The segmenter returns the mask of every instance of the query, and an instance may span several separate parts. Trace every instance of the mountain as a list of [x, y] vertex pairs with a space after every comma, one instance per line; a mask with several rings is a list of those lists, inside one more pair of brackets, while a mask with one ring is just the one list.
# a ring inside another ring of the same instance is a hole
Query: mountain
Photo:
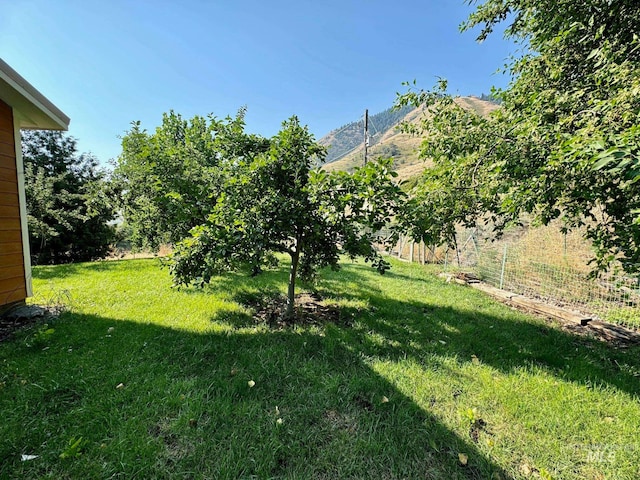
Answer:
[[[331, 163], [345, 156], [362, 145], [364, 136], [364, 119], [352, 122], [332, 131], [318, 142], [329, 147], [325, 161], [327, 163]], [[397, 110], [391, 108], [376, 114], [369, 117], [369, 125], [370, 145], [376, 144], [384, 133], [399, 124], [414, 107], [407, 106]]]
[[[393, 157], [395, 166], [401, 180], [413, 177], [421, 173], [428, 163], [419, 158], [419, 148], [422, 138], [399, 132], [398, 127], [402, 122], [417, 123], [423, 119], [423, 113], [421, 108], [405, 107], [399, 110], [389, 109], [369, 117], [369, 131], [370, 139], [368, 153], [368, 158], [373, 159], [381, 157]], [[319, 143], [328, 147], [327, 157], [323, 168], [327, 170], [344, 170], [349, 171], [358, 165], [362, 165], [364, 158], [364, 121], [361, 119], [347, 124], [330, 132], [319, 140]], [[464, 108], [473, 110], [482, 115], [487, 115], [492, 111], [500, 107], [494, 102], [473, 96], [456, 98], [456, 102]]]

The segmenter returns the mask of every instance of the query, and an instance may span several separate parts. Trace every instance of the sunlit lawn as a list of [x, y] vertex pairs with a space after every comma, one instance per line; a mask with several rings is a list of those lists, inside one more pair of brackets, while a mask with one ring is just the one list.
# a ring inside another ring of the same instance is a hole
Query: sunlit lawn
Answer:
[[[515, 312], [468, 288], [444, 283], [428, 268], [398, 263], [383, 278], [363, 264], [346, 264], [342, 272], [323, 272], [317, 288], [325, 300], [340, 305], [343, 318], [333, 324], [278, 329], [258, 324], [241, 301], [285, 290], [286, 268], [253, 279], [234, 274], [218, 278], [206, 291], [172, 289], [168, 272], [154, 259], [35, 268], [35, 302], [64, 303], [68, 310], [50, 324], [19, 332], [14, 339], [0, 345], [0, 478], [367, 478], [537, 478], [640, 479], [640, 347], [623, 350], [568, 334], [538, 319]], [[38, 458], [21, 462], [24, 453]]]

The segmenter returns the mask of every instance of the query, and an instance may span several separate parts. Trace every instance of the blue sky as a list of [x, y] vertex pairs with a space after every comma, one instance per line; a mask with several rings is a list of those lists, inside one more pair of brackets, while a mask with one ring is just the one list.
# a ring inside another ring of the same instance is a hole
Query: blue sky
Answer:
[[218, 0], [144, 1], [0, 0], [0, 56], [71, 118], [70, 134], [79, 139], [79, 150], [92, 152], [104, 163], [120, 154], [120, 137], [136, 119], [150, 131], [160, 124], [162, 113], [172, 109], [186, 117], [211, 113], [221, 117], [234, 114], [242, 105], [247, 105], [247, 130], [267, 136], [277, 133], [282, 121], [294, 114], [319, 138], [332, 129], [359, 118], [366, 107], [373, 114], [391, 106], [402, 82], [416, 79], [421, 87], [431, 87], [439, 76], [448, 79], [451, 90], [462, 95], [488, 93], [492, 85], [504, 86], [508, 78], [496, 72], [515, 48], [498, 34], [478, 45], [472, 32], [460, 33], [457, 27], [473, 9], [461, 0], [349, 1], [246, 1]]

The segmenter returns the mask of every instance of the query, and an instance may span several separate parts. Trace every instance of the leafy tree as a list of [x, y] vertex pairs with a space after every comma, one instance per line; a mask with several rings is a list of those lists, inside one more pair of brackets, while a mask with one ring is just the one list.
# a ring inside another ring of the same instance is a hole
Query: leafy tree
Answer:
[[122, 153], [117, 160], [114, 175], [122, 191], [122, 214], [131, 229], [132, 241], [135, 246], [156, 249], [163, 243], [175, 243], [183, 239], [192, 228], [205, 222], [208, 214], [217, 202], [220, 191], [222, 164], [229, 159], [241, 159], [268, 148], [268, 140], [244, 132], [244, 109], [240, 109], [236, 118], [217, 119], [211, 115], [207, 118], [197, 116], [187, 121], [173, 111], [163, 116], [162, 124], [151, 134], [141, 127], [140, 122], [135, 122], [122, 139]]
[[473, 110], [461, 107], [453, 97], [446, 95], [446, 81], [440, 80], [432, 91], [419, 93], [411, 92], [401, 97], [399, 102], [414, 102], [427, 107], [427, 114], [421, 125], [411, 123], [403, 125], [404, 131], [425, 136], [420, 151], [421, 158], [433, 160], [433, 167], [425, 169], [420, 179], [410, 191], [408, 200], [399, 219], [403, 230], [413, 235], [416, 240], [431, 244], [446, 244], [455, 247], [457, 243], [456, 230], [457, 225], [472, 227], [481, 219], [492, 221], [499, 232], [512, 217], [501, 213], [488, 217], [487, 212], [499, 212], [500, 201], [506, 190], [504, 185], [494, 179], [495, 165], [485, 160], [488, 151], [496, 146], [491, 142], [496, 133], [490, 126], [493, 119], [481, 116]]
[[113, 228], [107, 224], [115, 217], [111, 199], [113, 194], [105, 171], [98, 168], [98, 161], [90, 155], [77, 155], [76, 139], [55, 131], [22, 131], [22, 149], [25, 168], [25, 184], [31, 251], [34, 263], [60, 263], [92, 260], [103, 257], [108, 253], [113, 235]]
[[[440, 171], [429, 172], [416, 201], [432, 201], [443, 191], [449, 199], [413, 224], [417, 236], [434, 229], [432, 222], [437, 219], [444, 221], [449, 234], [452, 221], [474, 222], [489, 212], [500, 226], [526, 212], [544, 224], [561, 217], [567, 229], [583, 226], [595, 248], [597, 269], [602, 270], [618, 259], [628, 272], [640, 272], [640, 99], [640, 3], [634, 0], [487, 0], [479, 3], [476, 10], [461, 28], [466, 29], [480, 27], [479, 40], [484, 40], [500, 22], [510, 22], [505, 35], [522, 45], [523, 54], [511, 60], [507, 70], [513, 79], [506, 90], [492, 93], [503, 105], [485, 120], [470, 112], [464, 113], [440, 87], [428, 92], [411, 90], [399, 98], [399, 104], [426, 104], [428, 113], [418, 132], [426, 136], [421, 155], [434, 159]], [[453, 215], [446, 214], [452, 207], [457, 213]]]
[[191, 236], [177, 244], [171, 268], [177, 284], [208, 283], [212, 276], [221, 272], [248, 266], [254, 276], [277, 261], [276, 253], [287, 254], [291, 259], [286, 316], [293, 315], [296, 279], [300, 276], [308, 280], [320, 267], [338, 268], [340, 255], [362, 256], [383, 274], [389, 265], [381, 258], [373, 247], [377, 231], [391, 220], [400, 191], [392, 181], [394, 174], [390, 168], [390, 161], [373, 162], [351, 174], [343, 172], [329, 173], [313, 168], [316, 158], [324, 156], [324, 150], [295, 116], [284, 123], [281, 131], [271, 139], [269, 150], [252, 157], [237, 159], [225, 164], [225, 177], [218, 200], [204, 224], [191, 229]]

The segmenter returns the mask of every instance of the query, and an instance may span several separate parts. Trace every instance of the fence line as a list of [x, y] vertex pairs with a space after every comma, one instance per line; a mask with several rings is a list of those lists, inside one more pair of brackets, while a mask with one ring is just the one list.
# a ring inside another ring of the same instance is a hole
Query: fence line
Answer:
[[561, 233], [557, 225], [546, 227], [519, 229], [508, 232], [498, 241], [489, 232], [481, 229], [462, 229], [458, 231], [459, 246], [456, 250], [416, 243], [407, 237], [402, 237], [388, 253], [403, 260], [423, 264], [441, 264], [445, 271], [461, 270], [472, 273], [490, 285], [596, 317], [609, 322], [640, 330], [640, 278], [613, 271], [603, 274], [596, 278], [590, 277], [591, 269], [588, 262], [592, 255], [589, 245], [578, 232], [567, 234]]

